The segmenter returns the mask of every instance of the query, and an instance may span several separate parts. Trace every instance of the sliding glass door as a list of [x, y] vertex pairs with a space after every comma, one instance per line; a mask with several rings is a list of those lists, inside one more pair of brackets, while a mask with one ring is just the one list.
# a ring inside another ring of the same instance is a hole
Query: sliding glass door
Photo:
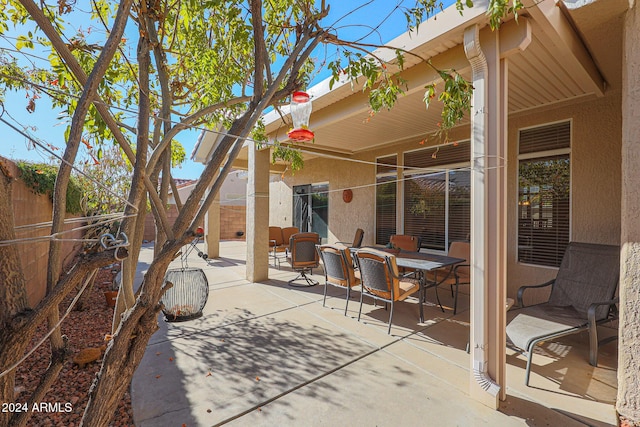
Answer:
[[315, 232], [319, 234], [323, 243], [327, 242], [328, 232], [328, 184], [311, 184], [294, 186], [293, 191], [293, 210], [294, 226], [298, 227], [301, 232]]

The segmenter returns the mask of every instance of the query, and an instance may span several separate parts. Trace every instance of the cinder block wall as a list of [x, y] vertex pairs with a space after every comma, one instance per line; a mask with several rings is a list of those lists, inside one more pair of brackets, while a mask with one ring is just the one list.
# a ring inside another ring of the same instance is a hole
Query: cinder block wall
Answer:
[[[244, 240], [245, 236], [237, 236], [238, 231], [246, 232], [246, 206], [238, 206], [222, 205], [220, 208], [220, 240]], [[145, 223], [144, 240], [149, 241], [155, 240], [155, 225], [153, 216], [150, 212], [145, 219]], [[175, 205], [171, 205], [167, 212], [167, 216], [170, 224], [173, 224], [178, 215], [177, 209]]]
[[[246, 226], [246, 206], [222, 205], [220, 208], [220, 240], [245, 240]], [[236, 232], [243, 232], [243, 236], [238, 236]]]
[[[17, 239], [25, 239], [46, 236], [50, 234], [50, 223], [52, 216], [52, 204], [48, 196], [36, 194], [18, 178], [12, 183], [12, 199]], [[18, 244], [18, 249], [27, 286], [27, 292], [29, 304], [32, 308], [44, 298], [46, 291], [47, 262], [49, 247], [49, 240], [33, 242], [26, 241]], [[64, 264], [69, 264], [78, 250], [82, 249], [82, 242], [65, 241], [63, 244]], [[13, 177], [19, 177], [19, 171], [16, 164], [9, 160], [2, 158], [3, 162]], [[63, 239], [81, 239], [83, 235], [82, 229], [64, 234]], [[84, 224], [68, 224], [64, 229], [69, 230]]]
[[[145, 218], [145, 227], [143, 237], [144, 240], [150, 242], [155, 240], [155, 223], [154, 218], [152, 213], [148, 213]], [[166, 210], [166, 214], [169, 222], [169, 224], [173, 225], [178, 216], [177, 206], [173, 205], [169, 205], [171, 206]]]

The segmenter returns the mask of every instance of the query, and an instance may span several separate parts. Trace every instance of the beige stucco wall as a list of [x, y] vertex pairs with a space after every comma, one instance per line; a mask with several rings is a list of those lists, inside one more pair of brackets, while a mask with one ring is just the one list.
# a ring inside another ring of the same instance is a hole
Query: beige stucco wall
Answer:
[[[292, 216], [293, 212], [293, 186], [298, 185], [324, 183], [329, 182], [329, 221], [328, 240], [331, 244], [336, 241], [352, 241], [356, 229], [361, 228], [365, 229], [364, 244], [373, 244], [373, 238], [372, 234], [374, 219], [374, 190], [375, 172], [373, 166], [354, 162], [323, 158], [315, 158], [305, 162], [304, 169], [293, 174], [287, 174], [270, 183], [270, 224], [278, 226], [290, 226], [293, 222]], [[349, 203], [345, 203], [342, 198], [343, 189], [353, 189], [353, 200]]]
[[278, 175], [271, 175], [269, 189], [269, 198], [270, 202], [269, 211], [269, 223], [271, 226], [286, 227], [293, 225], [292, 211], [292, 197], [293, 185], [298, 185], [288, 183]]
[[640, 175], [637, 170], [640, 159], [640, 75], [638, 71], [640, 67], [640, 3], [630, 1], [630, 8], [626, 18], [625, 25], [622, 108], [624, 112], [622, 140], [623, 160], [622, 221], [621, 238], [622, 242], [620, 290], [620, 323], [618, 369], [618, 391], [616, 407], [620, 414], [636, 425], [640, 425], [640, 379], [638, 375], [640, 368], [640, 285], [640, 209]]
[[[508, 295], [513, 296], [521, 285], [541, 283], [554, 277], [558, 269], [540, 267], [522, 264], [516, 261], [517, 236], [517, 193], [518, 189], [517, 176], [518, 149], [517, 142], [519, 129], [564, 120], [572, 120], [571, 175], [571, 240], [576, 241], [609, 244], [620, 244], [621, 130], [620, 92], [613, 92], [601, 98], [579, 103], [569, 103], [524, 114], [509, 117], [508, 186], [508, 262], [507, 268], [508, 280]], [[545, 292], [541, 292], [539, 298], [545, 297]]]
[[[582, 102], [569, 102], [509, 117], [508, 152], [508, 296], [514, 297], [519, 287], [526, 284], [541, 283], [555, 276], [557, 269], [520, 264], [516, 261], [517, 211], [517, 141], [519, 129], [568, 119], [572, 120], [572, 149], [571, 156], [572, 178], [572, 208], [571, 239], [578, 241], [612, 244], [620, 244], [621, 129], [620, 92], [612, 90], [601, 98], [591, 98]], [[275, 225], [290, 225], [292, 192], [293, 185], [328, 182], [331, 193], [329, 201], [329, 241], [350, 241], [357, 226], [365, 230], [364, 245], [373, 244], [375, 225], [375, 169], [374, 165], [324, 158], [315, 158], [305, 162], [304, 169], [271, 184], [270, 191], [271, 222]], [[373, 162], [376, 157], [423, 148], [416, 139], [359, 154], [355, 159]], [[451, 140], [463, 140], [469, 137], [467, 128], [451, 131]], [[353, 188], [353, 201], [347, 204], [342, 201], [342, 190], [346, 188]]]

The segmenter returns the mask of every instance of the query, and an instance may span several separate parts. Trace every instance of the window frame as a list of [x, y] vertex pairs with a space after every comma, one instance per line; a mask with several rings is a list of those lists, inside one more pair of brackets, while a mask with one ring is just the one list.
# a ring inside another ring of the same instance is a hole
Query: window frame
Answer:
[[[449, 245], [454, 240], [449, 240], [449, 230], [450, 202], [449, 198], [450, 188], [450, 173], [467, 169], [470, 173], [471, 164], [470, 139], [459, 140], [459, 144], [469, 145], [469, 160], [463, 161], [455, 161], [439, 164], [436, 162], [433, 166], [421, 167], [416, 167], [406, 166], [407, 162], [406, 156], [418, 152], [433, 152], [440, 149], [440, 147], [451, 147], [453, 143], [442, 144], [435, 146], [423, 147], [406, 151], [402, 153], [403, 166], [402, 171], [402, 180], [405, 184], [402, 190], [402, 229], [405, 233], [406, 223], [405, 208], [406, 198], [406, 181], [409, 180], [411, 175], [430, 174], [445, 173], [445, 197], [444, 221], [445, 223], [444, 232], [444, 248], [441, 250], [433, 248], [424, 248], [425, 251], [440, 254], [447, 254]], [[471, 203], [469, 209], [469, 215], [471, 215]]]
[[[521, 261], [520, 253], [521, 249], [519, 244], [521, 232], [520, 221], [520, 206], [519, 206], [521, 190], [520, 183], [520, 171], [521, 161], [528, 161], [563, 156], [567, 156], [569, 163], [569, 178], [568, 223], [568, 244], [572, 239], [573, 222], [572, 218], [573, 184], [574, 180], [573, 173], [573, 155], [572, 151], [573, 143], [573, 118], [566, 119], [537, 124], [532, 126], [524, 127], [518, 129], [517, 144], [516, 186], [515, 219], [516, 217], [516, 244], [515, 259], [518, 264], [525, 266], [532, 266], [538, 268], [543, 268], [558, 269], [559, 265], [549, 265], [524, 261]], [[520, 154], [522, 130], [523, 131], [567, 123], [569, 127], [569, 140], [568, 147], [531, 152]], [[560, 260], [563, 254], [558, 254]]]

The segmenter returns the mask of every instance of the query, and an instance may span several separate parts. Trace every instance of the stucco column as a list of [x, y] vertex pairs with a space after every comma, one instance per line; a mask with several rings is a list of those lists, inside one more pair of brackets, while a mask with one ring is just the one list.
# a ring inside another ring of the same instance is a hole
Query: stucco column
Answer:
[[626, 16], [622, 65], [622, 183], [621, 206], [621, 256], [619, 344], [617, 411], [630, 421], [640, 423], [640, 354], [640, 342], [638, 338], [640, 331], [640, 174], [637, 169], [640, 162], [640, 72], [640, 7], [637, 2], [630, 1], [630, 7]]
[[246, 276], [247, 280], [254, 282], [268, 279], [269, 200], [269, 179], [270, 153], [269, 149], [257, 150], [254, 144], [250, 144], [249, 149], [247, 196], [246, 225], [247, 259], [246, 266]]
[[465, 52], [472, 66], [472, 81], [474, 88], [471, 116], [471, 281], [471, 336], [470, 341], [471, 363], [470, 396], [497, 410], [500, 400], [506, 397], [505, 311], [506, 287], [506, 136], [507, 116], [506, 112], [507, 70], [506, 60], [500, 60], [499, 32], [484, 33], [481, 41], [478, 26], [474, 25], [465, 30]]
[[204, 242], [204, 251], [209, 258], [219, 258], [220, 226], [220, 198], [218, 193], [208, 210], [205, 216], [205, 222], [204, 227], [205, 231]]

